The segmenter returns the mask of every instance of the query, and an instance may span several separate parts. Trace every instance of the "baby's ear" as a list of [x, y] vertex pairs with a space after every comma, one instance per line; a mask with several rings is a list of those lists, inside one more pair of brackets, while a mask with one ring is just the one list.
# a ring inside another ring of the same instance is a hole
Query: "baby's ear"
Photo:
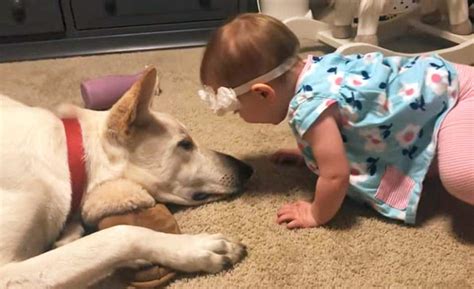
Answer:
[[251, 86], [251, 91], [261, 96], [262, 97], [271, 100], [272, 102], [276, 95], [274, 89], [270, 86], [268, 84], [260, 83], [256, 83]]
[[155, 68], [151, 67], [144, 71], [142, 77], [133, 84], [133, 85], [120, 99], [111, 109], [107, 122], [107, 131], [106, 135], [108, 139], [114, 140], [120, 143], [124, 143], [130, 134], [131, 128], [132, 125], [146, 123], [151, 116], [149, 109], [152, 99], [155, 94], [155, 88], [157, 81], [156, 77], [157, 73]]

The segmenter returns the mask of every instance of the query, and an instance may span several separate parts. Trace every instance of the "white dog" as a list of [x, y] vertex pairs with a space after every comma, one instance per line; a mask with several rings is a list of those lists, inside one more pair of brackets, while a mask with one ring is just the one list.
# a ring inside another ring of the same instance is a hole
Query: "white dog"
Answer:
[[[149, 262], [188, 272], [197, 271], [216, 272], [238, 261], [244, 253], [243, 246], [220, 235], [175, 235], [156, 232], [145, 228], [130, 226], [116, 226], [82, 237], [82, 223], [93, 227], [102, 217], [153, 206], [156, 201], [190, 205], [194, 205], [222, 198], [239, 191], [252, 174], [252, 169], [234, 158], [198, 147], [181, 124], [168, 115], [150, 111], [149, 106], [155, 89], [156, 69], [148, 69], [142, 78], [108, 111], [101, 112], [66, 106], [60, 110], [61, 118], [45, 109], [26, 106], [0, 95], [0, 288], [87, 288], [112, 273], [115, 269]], [[63, 122], [60, 118], [74, 119]]]

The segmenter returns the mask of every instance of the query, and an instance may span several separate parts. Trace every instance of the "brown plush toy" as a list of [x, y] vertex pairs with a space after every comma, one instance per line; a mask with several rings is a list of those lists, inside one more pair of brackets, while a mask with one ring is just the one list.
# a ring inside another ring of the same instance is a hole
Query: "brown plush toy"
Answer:
[[[145, 227], [156, 231], [168, 233], [179, 234], [181, 233], [176, 220], [166, 206], [162, 204], [158, 204], [153, 207], [121, 215], [111, 216], [103, 218], [98, 224], [98, 229], [100, 230], [117, 225], [131, 225]], [[176, 276], [176, 272], [170, 269], [155, 264], [154, 266], [134, 272], [133, 276], [130, 283], [130, 289], [151, 288], [155, 288], [163, 286]]]

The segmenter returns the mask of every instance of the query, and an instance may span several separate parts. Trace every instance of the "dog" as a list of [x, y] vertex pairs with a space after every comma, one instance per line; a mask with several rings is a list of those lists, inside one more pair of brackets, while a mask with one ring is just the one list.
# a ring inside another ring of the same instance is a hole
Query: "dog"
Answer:
[[[241, 191], [252, 174], [252, 167], [232, 157], [200, 147], [190, 136], [183, 125], [171, 116], [149, 110], [157, 82], [156, 69], [149, 68], [109, 111], [92, 111], [69, 105], [62, 105], [55, 114], [47, 109], [26, 106], [5, 96], [0, 97], [0, 288], [88, 288], [122, 267], [136, 267], [146, 263], [159, 264], [184, 272], [218, 272], [239, 261], [245, 252], [243, 245], [220, 234], [176, 235], [157, 232], [145, 228], [122, 225], [113, 227], [84, 236], [84, 225], [92, 227], [104, 217], [154, 206], [158, 202], [186, 205], [197, 205], [223, 198]], [[82, 147], [76, 145], [82, 136]]]

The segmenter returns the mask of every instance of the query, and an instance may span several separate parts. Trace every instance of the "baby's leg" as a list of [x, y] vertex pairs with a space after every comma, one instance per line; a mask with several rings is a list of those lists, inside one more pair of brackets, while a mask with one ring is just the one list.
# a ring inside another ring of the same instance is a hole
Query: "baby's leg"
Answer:
[[439, 132], [438, 155], [439, 174], [443, 185], [450, 194], [474, 206], [474, 67], [470, 67], [465, 65], [456, 65], [459, 74], [460, 86], [460, 92], [457, 105], [450, 111], [441, 126]]

